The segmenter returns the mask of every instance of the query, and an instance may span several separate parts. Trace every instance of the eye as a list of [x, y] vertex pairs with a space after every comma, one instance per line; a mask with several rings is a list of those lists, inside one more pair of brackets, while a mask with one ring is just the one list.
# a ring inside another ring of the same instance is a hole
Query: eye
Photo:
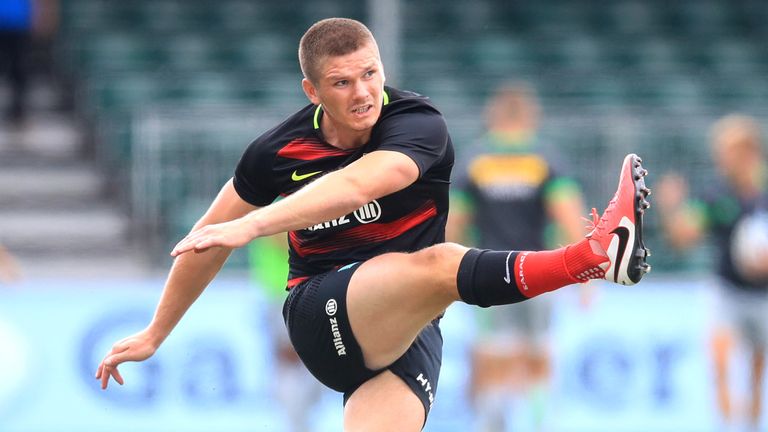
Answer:
[[364, 75], [365, 78], [369, 78], [373, 76], [376, 72], [375, 70], [368, 70]]
[[342, 87], [346, 86], [349, 82], [348, 80], [338, 80], [340, 81], [336, 81], [333, 85], [336, 87]]

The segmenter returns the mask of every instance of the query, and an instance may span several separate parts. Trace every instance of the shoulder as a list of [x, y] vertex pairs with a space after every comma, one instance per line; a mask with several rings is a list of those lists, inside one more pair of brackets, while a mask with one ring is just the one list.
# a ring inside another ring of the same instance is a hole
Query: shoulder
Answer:
[[272, 128], [264, 132], [252, 141], [245, 149], [238, 164], [236, 172], [240, 175], [259, 173], [263, 175], [270, 170], [276, 159], [285, 152], [300, 151], [306, 145], [310, 145], [314, 140], [315, 132], [312, 124], [315, 106], [307, 105]]
[[397, 137], [414, 135], [419, 136], [430, 135], [447, 136], [447, 126], [443, 116], [427, 97], [416, 93], [385, 87], [386, 96], [381, 115], [374, 129], [374, 137], [397, 136]]
[[242, 198], [253, 205], [262, 206], [271, 203], [280, 192], [279, 185], [275, 183], [275, 174], [278, 160], [286, 151], [290, 152], [299, 153], [307, 142], [313, 140], [314, 132], [312, 125], [314, 106], [308, 105], [264, 133], [250, 143], [242, 155], [235, 169], [234, 182], [235, 189]]
[[290, 116], [280, 123], [268, 130], [264, 132], [251, 142], [246, 151], [248, 153], [276, 153], [283, 147], [292, 141], [298, 138], [305, 138], [313, 135], [313, 118], [316, 106], [309, 104]]
[[437, 108], [428, 97], [411, 91], [397, 89], [392, 87], [385, 87], [385, 104], [382, 110], [382, 120], [394, 116], [405, 113], [422, 113], [436, 115], [442, 117], [442, 113]]
[[267, 147], [275, 151], [279, 150], [281, 146], [295, 138], [300, 137], [305, 137], [313, 134], [313, 118], [316, 106], [309, 104], [293, 114], [274, 127], [261, 134], [251, 143], [251, 147]]
[[575, 168], [571, 164], [567, 162], [563, 155], [550, 151], [545, 150], [539, 153], [542, 162], [547, 166], [549, 173], [550, 180], [555, 180], [566, 179], [571, 181], [575, 181]]

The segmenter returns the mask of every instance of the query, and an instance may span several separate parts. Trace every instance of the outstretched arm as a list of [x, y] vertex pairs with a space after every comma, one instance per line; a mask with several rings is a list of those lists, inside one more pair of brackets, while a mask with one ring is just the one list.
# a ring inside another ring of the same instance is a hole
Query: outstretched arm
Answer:
[[547, 210], [550, 217], [557, 225], [562, 232], [564, 239], [567, 243], [574, 243], [581, 240], [588, 232], [584, 226], [583, 217], [585, 213], [585, 208], [581, 194], [578, 189], [574, 188], [566, 194], [560, 194], [555, 198], [549, 199], [547, 203]]
[[[197, 254], [190, 254], [177, 258], [173, 264], [152, 321], [145, 329], [116, 343], [98, 366], [95, 377], [101, 380], [101, 386], [105, 390], [111, 377], [122, 385], [124, 381], [117, 368], [119, 364], [128, 361], [141, 361], [150, 357], [170, 333], [184, 314], [218, 272], [231, 252], [229, 248], [214, 248]], [[241, 217], [256, 208], [240, 198], [230, 180], [222, 189], [206, 213], [196, 224], [193, 230], [208, 224], [225, 222]]]
[[676, 249], [683, 250], [690, 248], [698, 242], [704, 234], [705, 226], [702, 214], [691, 205], [688, 196], [688, 185], [684, 178], [676, 174], [666, 174], [660, 180], [655, 188], [657, 197], [656, 201], [660, 210], [659, 214], [663, 231], [671, 245]]
[[231, 248], [242, 247], [254, 238], [301, 229], [346, 215], [373, 200], [403, 189], [413, 183], [419, 177], [419, 168], [409, 156], [395, 151], [375, 151], [366, 155], [344, 168], [327, 174], [286, 198], [263, 208], [254, 211], [243, 217], [227, 223], [206, 226], [196, 229], [176, 245], [171, 254], [177, 256], [193, 250], [199, 252], [215, 246], [221, 246]]

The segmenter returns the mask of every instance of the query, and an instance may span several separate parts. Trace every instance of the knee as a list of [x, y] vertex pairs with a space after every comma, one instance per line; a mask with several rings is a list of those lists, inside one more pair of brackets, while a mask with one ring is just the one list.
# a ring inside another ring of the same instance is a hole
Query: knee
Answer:
[[467, 249], [466, 248], [455, 243], [441, 243], [421, 250], [415, 253], [425, 267], [436, 269], [442, 267], [450, 267], [450, 263], [456, 260], [457, 256], [460, 261]]
[[453, 291], [456, 285], [456, 277], [461, 259], [469, 249], [456, 243], [442, 243], [420, 250], [414, 254], [417, 258], [417, 262], [420, 267], [429, 273], [432, 280], [435, 280], [440, 287], [444, 287]]

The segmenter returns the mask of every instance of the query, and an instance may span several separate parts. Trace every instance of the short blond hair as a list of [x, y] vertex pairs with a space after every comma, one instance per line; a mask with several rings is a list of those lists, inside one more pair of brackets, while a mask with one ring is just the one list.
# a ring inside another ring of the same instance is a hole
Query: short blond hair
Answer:
[[298, 54], [301, 70], [305, 77], [313, 83], [317, 83], [319, 73], [318, 68], [320, 61], [329, 56], [340, 56], [352, 53], [368, 43], [372, 43], [378, 51], [374, 37], [368, 28], [360, 22], [352, 19], [344, 18], [328, 18], [317, 22], [310, 27], [301, 38]]
[[723, 145], [728, 144], [743, 146], [753, 151], [761, 151], [761, 131], [757, 120], [753, 117], [741, 114], [732, 114], [721, 118], [712, 127], [710, 133], [713, 150]]

